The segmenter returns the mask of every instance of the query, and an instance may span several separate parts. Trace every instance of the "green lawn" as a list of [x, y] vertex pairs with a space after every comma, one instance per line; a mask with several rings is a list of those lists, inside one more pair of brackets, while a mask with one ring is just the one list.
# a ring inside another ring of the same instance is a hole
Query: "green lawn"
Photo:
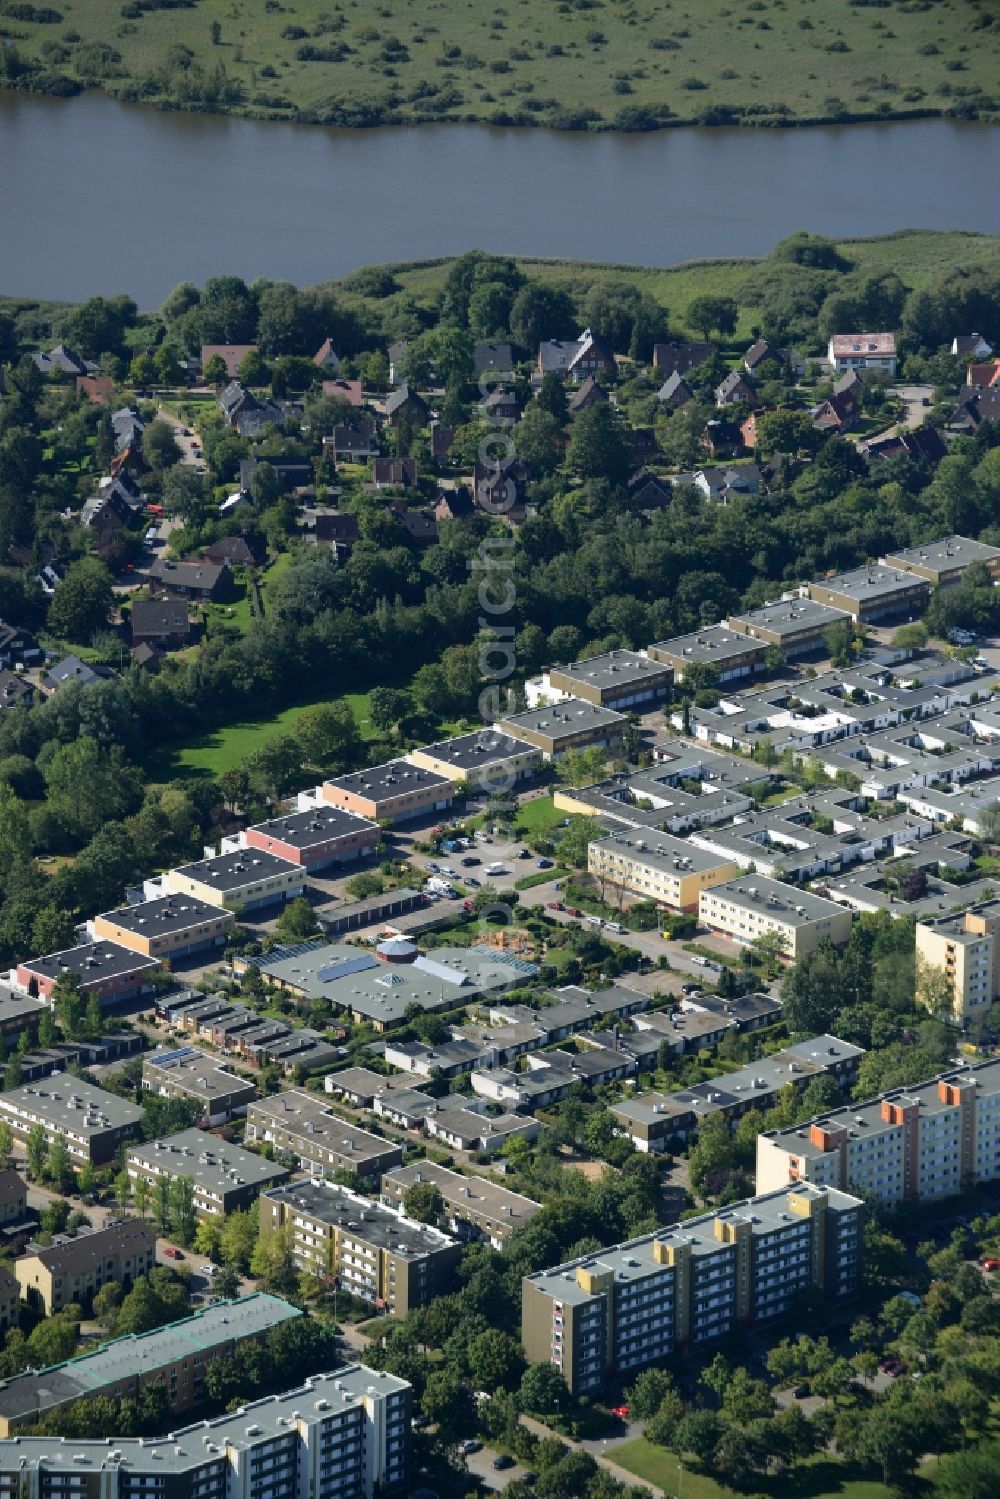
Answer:
[[566, 814], [555, 808], [553, 799], [550, 795], [533, 799], [524, 803], [519, 807], [516, 820], [516, 828], [519, 833], [546, 833], [560, 827]]
[[47, 21], [16, 19], [16, 34], [21, 55], [40, 60], [46, 43], [51, 69], [116, 94], [148, 81], [158, 102], [179, 98], [181, 70], [167, 61], [171, 49], [182, 45], [194, 54], [194, 66], [183, 71], [189, 95], [196, 99], [200, 75], [221, 66], [239, 89], [209, 107], [279, 119], [295, 115], [336, 123], [474, 119], [498, 123], [587, 125], [589, 109], [596, 125], [629, 124], [622, 111], [663, 111], [676, 122], [695, 122], [720, 106], [751, 120], [885, 118], [899, 112], [940, 112], [962, 95], [987, 115], [995, 88], [994, 47], [974, 27], [983, 11], [972, 1], [863, 7], [844, 0], [787, 5], [775, 0], [730, 0], [730, 5], [671, 6], [667, 0], [633, 0], [626, 6], [512, 0], [503, 8], [450, 0], [419, 8], [404, 0], [384, 0], [377, 8], [329, 6], [324, 0], [288, 0], [272, 6], [201, 0], [196, 10], [112, 5], [106, 0], [60, 0], [58, 10], [35, 8]]
[[[856, 1476], [855, 1470], [824, 1455], [813, 1458], [802, 1464], [792, 1476], [783, 1475], [769, 1481], [754, 1475], [751, 1492], [772, 1499], [891, 1499], [891, 1490], [879, 1481]], [[670, 1495], [683, 1494], [683, 1499], [734, 1499], [741, 1494], [746, 1499], [746, 1490], [735, 1490], [685, 1465], [678, 1486], [678, 1462], [674, 1453], [641, 1438], [614, 1448], [607, 1455], [618, 1465], [637, 1476], [662, 1488]], [[917, 1492], [924, 1486], [918, 1483]]]
[[273, 738], [291, 732], [298, 717], [306, 708], [336, 700], [343, 700], [350, 704], [363, 738], [370, 739], [377, 737], [368, 719], [368, 693], [344, 694], [342, 699], [332, 699], [326, 695], [305, 701], [267, 718], [249, 718], [225, 727], [204, 732], [184, 747], [168, 747], [154, 754], [148, 766], [150, 778], [157, 782], [193, 776], [204, 773], [215, 775], [233, 768], [246, 756]]

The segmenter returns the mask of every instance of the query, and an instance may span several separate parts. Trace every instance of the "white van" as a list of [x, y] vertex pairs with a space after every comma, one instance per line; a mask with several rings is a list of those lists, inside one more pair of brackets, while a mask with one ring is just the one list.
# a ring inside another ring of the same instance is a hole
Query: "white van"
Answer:
[[486, 866], [484, 872], [487, 876], [495, 876], [504, 875], [509, 872], [505, 865], [499, 862], [493, 862]]
[[605, 925], [607, 930], [619, 934], [626, 934], [626, 928], [621, 924], [615, 921], [608, 921]]

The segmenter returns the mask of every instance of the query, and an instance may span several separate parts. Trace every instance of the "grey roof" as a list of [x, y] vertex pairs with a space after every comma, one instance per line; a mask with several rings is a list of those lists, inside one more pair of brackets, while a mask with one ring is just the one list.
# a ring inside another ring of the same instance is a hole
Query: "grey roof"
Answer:
[[159, 557], [148, 569], [148, 575], [151, 579], [164, 585], [206, 591], [210, 591], [217, 586], [222, 575], [226, 568], [225, 564], [213, 564], [203, 560], [178, 562]]
[[651, 654], [658, 653], [684, 659], [685, 664], [694, 663], [715, 665], [723, 669], [728, 665], [748, 658], [762, 649], [761, 644], [722, 625], [713, 625], [689, 634], [659, 642], [649, 648]]
[[266, 1194], [267, 1200], [284, 1205], [287, 1210], [349, 1233], [353, 1237], [404, 1258], [418, 1258], [453, 1246], [454, 1240], [432, 1226], [411, 1220], [366, 1197], [360, 1196], [342, 1185], [314, 1180], [291, 1182]]
[[927, 589], [927, 580], [902, 569], [874, 564], [853, 569], [835, 576], [821, 579], [810, 585], [832, 591], [861, 602], [876, 598], [887, 599], [916, 587]]
[[315, 845], [325, 843], [334, 838], [346, 837], [369, 830], [380, 838], [381, 832], [377, 824], [355, 814], [326, 805], [279, 817], [253, 826], [254, 831], [287, 844], [299, 850], [306, 850]]
[[378, 1137], [344, 1120], [321, 1095], [293, 1089], [255, 1102], [249, 1106], [248, 1117], [255, 1127], [271, 1127], [301, 1138], [303, 1144], [319, 1144], [326, 1148], [340, 1150], [346, 1147], [357, 1164], [399, 1148], [393, 1142]]
[[311, 1417], [317, 1406], [325, 1418], [355, 1407], [368, 1395], [391, 1395], [411, 1388], [405, 1380], [359, 1363], [309, 1378], [302, 1386], [241, 1406], [236, 1412], [181, 1428], [161, 1438], [116, 1438], [101, 1439], [42, 1437], [19, 1437], [0, 1444], [0, 1467], [18, 1469], [21, 1464], [74, 1474], [125, 1471], [137, 1474], [184, 1475], [202, 1469], [214, 1456], [208, 1443], [220, 1453], [228, 1448], [244, 1454], [262, 1440], [287, 1434], [290, 1420], [301, 1411]]
[[656, 829], [643, 829], [639, 832], [629, 829], [622, 829], [592, 843], [591, 848], [611, 851], [665, 873], [681, 876], [695, 872], [707, 871], [729, 861], [729, 856], [705, 850], [692, 843]]
[[286, 873], [297, 867], [285, 860], [263, 850], [255, 849], [241, 849], [177, 867], [177, 873], [223, 892], [239, 890], [258, 881], [264, 881], [282, 873]]
[[572, 680], [604, 690], [618, 688], [624, 693], [652, 678], [663, 681], [671, 669], [634, 651], [623, 649], [617, 649], [606, 653], [549, 669]]
[[694, 1254], [714, 1254], [727, 1249], [714, 1232], [717, 1221], [750, 1222], [754, 1237], [768, 1235], [788, 1222], [788, 1199], [793, 1193], [814, 1200], [825, 1198], [831, 1207], [844, 1211], [862, 1207], [859, 1200], [835, 1189], [800, 1183], [729, 1206], [605, 1249], [596, 1250], [578, 1259], [526, 1276], [528, 1282], [564, 1303], [580, 1304], [591, 1299], [591, 1295], [577, 1283], [576, 1267], [613, 1272], [616, 1281], [627, 1282], [641, 1280], [659, 1268], [653, 1259], [653, 1245], [658, 1242], [679, 1245], [690, 1245]]
[[705, 892], [706, 896], [726, 900], [738, 907], [772, 917], [786, 926], [797, 928], [844, 914], [843, 906], [807, 891], [758, 874], [745, 875], [711, 887]]
[[512, 1228], [524, 1225], [541, 1209], [539, 1204], [493, 1181], [477, 1175], [465, 1175], [433, 1161], [423, 1160], [395, 1168], [383, 1174], [380, 1180], [384, 1196], [387, 1187], [405, 1195], [411, 1187], [420, 1183], [431, 1183], [440, 1191], [447, 1207], [460, 1217], [472, 1213], [488, 1218]]
[[179, 1048], [169, 1049], [161, 1047], [143, 1058], [143, 1081], [181, 1090], [209, 1104], [236, 1093], [245, 1093], [249, 1096], [256, 1096], [256, 1087], [251, 1081], [233, 1074], [216, 1056], [189, 1045]]
[[523, 756], [534, 748], [521, 740], [515, 738], [492, 726], [488, 726], [473, 732], [423, 747], [421, 752], [470, 772], [499, 764], [509, 759]]
[[742, 633], [750, 634], [756, 629], [764, 629], [784, 637], [793, 638], [805, 630], [824, 628], [850, 618], [846, 612], [813, 599], [797, 597], [789, 600], [778, 600], [741, 614], [729, 616], [728, 624]]
[[62, 952], [24, 960], [22, 966], [31, 973], [47, 978], [58, 980], [62, 975], [77, 974], [83, 989], [111, 978], [119, 978], [133, 973], [138, 974], [145, 970], [159, 967], [159, 959], [143, 956], [112, 941], [87, 942]]
[[261, 1188], [287, 1178], [288, 1170], [244, 1148], [193, 1127], [158, 1140], [128, 1147], [127, 1159], [155, 1173], [184, 1177], [209, 1194], [220, 1196], [244, 1186]]
[[236, 1340], [257, 1336], [278, 1325], [301, 1316], [301, 1311], [278, 1298], [257, 1292], [233, 1301], [222, 1301], [201, 1309], [187, 1317], [144, 1333], [116, 1338], [98, 1349], [41, 1370], [24, 1372], [0, 1384], [0, 1417], [10, 1420], [25, 1420], [65, 1403], [99, 1394], [117, 1382], [146, 1379], [178, 1360], [209, 1353]]
[[934, 541], [906, 548], [891, 548], [889, 554], [900, 567], [924, 566], [945, 572], [968, 566], [975, 562], [996, 563], [1000, 558], [1000, 547], [957, 535], [953, 535]]
[[450, 790], [452, 783], [447, 777], [414, 765], [403, 759], [397, 759], [384, 764], [331, 779], [329, 784], [341, 790], [378, 801], [391, 799], [428, 786], [440, 788], [443, 793]]
[[541, 706], [506, 717], [503, 722], [516, 731], [522, 729], [545, 735], [557, 742], [591, 728], [601, 730], [624, 726], [628, 721], [624, 715], [608, 708], [569, 696], [555, 706]]
[[220, 908], [189, 895], [171, 894], [166, 896], [119, 908], [103, 914], [102, 919], [136, 935], [152, 939], [169, 934], [177, 934], [210, 922], [232, 923], [231, 913], [223, 912]]

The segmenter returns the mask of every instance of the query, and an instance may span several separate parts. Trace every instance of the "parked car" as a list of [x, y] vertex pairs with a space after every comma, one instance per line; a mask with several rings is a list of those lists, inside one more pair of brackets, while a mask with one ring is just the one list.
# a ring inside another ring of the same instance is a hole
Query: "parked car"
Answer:
[[883, 1359], [880, 1364], [881, 1371], [893, 1378], [897, 1378], [906, 1372], [906, 1365], [902, 1361], [894, 1357], [890, 1356]]
[[792, 1391], [793, 1397], [798, 1400], [806, 1398], [810, 1392], [808, 1384], [802, 1383], [794, 1387]]
[[493, 1460], [492, 1466], [494, 1470], [501, 1471], [508, 1469], [514, 1466], [514, 1459], [507, 1454], [499, 1453]]
[[479, 888], [482, 882], [478, 879], [469, 875], [464, 882], [469, 886], [475, 888]]
[[462, 867], [472, 867], [480, 865], [481, 861], [477, 856], [467, 856], [461, 859], [461, 863]]
[[459, 1444], [459, 1451], [465, 1455], [469, 1455], [481, 1451], [482, 1445], [478, 1440], [472, 1439], [466, 1439]]
[[526, 848], [522, 848], [517, 851], [516, 857], [522, 860], [531, 858], [531, 851]]
[[536, 867], [539, 869], [546, 869], [554, 867], [552, 859], [544, 858], [539, 858], [536, 862]]
[[983, 1269], [991, 1273], [996, 1272], [1000, 1267], [1000, 1259], [989, 1257], [983, 1260], [982, 1265]]
[[521, 1482], [526, 1485], [531, 1486], [535, 1484], [537, 1480], [537, 1473], [533, 1470], [526, 1470], [521, 1477]]
[[565, 910], [564, 904], [560, 901], [555, 901], [547, 903], [548, 909], [559, 911]]
[[568, 914], [576, 918], [580, 918], [583, 913], [579, 908], [573, 907], [566, 907]]
[[181, 1250], [172, 1246], [165, 1246], [163, 1250], [164, 1256], [174, 1260], [183, 1260], [185, 1257]]
[[624, 1421], [628, 1420], [630, 1412], [629, 1405], [622, 1404], [611, 1408], [611, 1414], [618, 1419]]

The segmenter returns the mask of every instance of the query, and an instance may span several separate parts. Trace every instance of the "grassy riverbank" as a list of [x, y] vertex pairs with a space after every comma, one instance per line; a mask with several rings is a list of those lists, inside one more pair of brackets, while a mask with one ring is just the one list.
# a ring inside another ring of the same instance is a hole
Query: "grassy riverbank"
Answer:
[[[627, 283], [649, 294], [669, 308], [677, 327], [696, 333], [685, 322], [686, 309], [695, 298], [705, 296], [730, 296], [740, 304], [740, 321], [735, 337], [744, 338], [756, 316], [754, 305], [744, 299], [749, 276], [763, 260], [749, 257], [695, 261], [667, 267], [517, 257], [518, 263], [531, 279], [567, 289], [575, 298], [582, 298], [594, 285]], [[918, 288], [956, 265], [968, 271], [995, 266], [1000, 258], [1000, 236], [960, 231], [902, 230], [889, 235], [838, 241], [837, 246], [860, 275], [897, 274], [907, 287]], [[428, 308], [439, 300], [452, 259], [446, 258], [387, 266], [400, 289]], [[365, 301], [345, 287], [341, 295], [346, 306]]]
[[169, 107], [360, 125], [437, 120], [636, 130], [672, 123], [780, 124], [945, 113], [995, 119], [1000, 104], [994, 62], [999, 22], [992, 8], [970, 0], [743, 0], [680, 9], [664, 0], [509, 0], [505, 7], [445, 0], [414, 8], [407, 0], [384, 0], [372, 11], [350, 0], [81, 0], [55, 0], [43, 6], [0, 0], [0, 37], [15, 48], [0, 59], [0, 82], [61, 93], [83, 84]]

